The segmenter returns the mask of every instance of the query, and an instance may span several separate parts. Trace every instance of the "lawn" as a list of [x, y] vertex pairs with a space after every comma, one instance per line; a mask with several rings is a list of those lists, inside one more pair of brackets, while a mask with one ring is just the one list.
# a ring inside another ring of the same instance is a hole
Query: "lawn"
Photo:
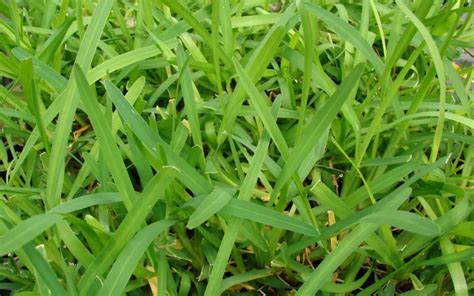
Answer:
[[368, 295], [471, 295], [474, 291], [474, 82], [473, 59], [474, 49], [473, 6], [470, 0], [344, 0], [242, 0], [5, 0], [0, 3], [0, 295], [179, 295]]

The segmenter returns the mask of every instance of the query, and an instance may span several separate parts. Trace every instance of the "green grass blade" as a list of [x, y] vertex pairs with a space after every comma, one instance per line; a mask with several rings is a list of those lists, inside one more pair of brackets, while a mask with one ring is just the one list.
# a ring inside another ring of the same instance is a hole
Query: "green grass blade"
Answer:
[[12, 252], [20, 248], [63, 219], [62, 214], [66, 214], [100, 204], [107, 204], [121, 201], [118, 193], [100, 193], [87, 195], [62, 204], [54, 208], [47, 213], [31, 217], [25, 220], [4, 234], [6, 243], [0, 246], [0, 253], [4, 254]]
[[[62, 107], [55, 132], [56, 135], [53, 140], [50, 159], [48, 164], [49, 170], [47, 178], [47, 204], [51, 207], [58, 205], [60, 200], [64, 177], [65, 152], [68, 140], [68, 137], [64, 136], [69, 134], [76, 109], [78, 101], [74, 78], [70, 79], [65, 91], [62, 94], [64, 98]], [[97, 7], [94, 11], [91, 22], [86, 31], [78, 52], [75, 62], [78, 66], [85, 70], [89, 69], [96, 50], [109, 13], [111, 9], [113, 0], [103, 0], [98, 3]]]
[[235, 17], [231, 18], [231, 24], [232, 28], [236, 28], [249, 27], [263, 25], [269, 25], [273, 24], [278, 21], [278, 20], [281, 16], [282, 15], [278, 13], [274, 13], [272, 14], [261, 15], [247, 16]]
[[350, 282], [345, 281], [344, 283], [338, 284], [328, 284], [324, 285], [322, 289], [321, 289], [323, 292], [339, 294], [344, 294], [349, 293], [355, 290], [358, 290], [368, 279], [371, 273], [372, 272], [368, 271], [359, 279], [355, 281], [348, 281]]
[[249, 282], [249, 281], [253, 280], [270, 276], [275, 272], [273, 269], [263, 269], [259, 270], [253, 270], [227, 278], [223, 281], [221, 289], [221, 293], [222, 293], [232, 287], [237, 285], [241, 283]]
[[[138, 97], [143, 90], [145, 86], [146, 82], [144, 77], [139, 77], [135, 82], [129, 89], [125, 97], [128, 102], [132, 105], [135, 103]], [[81, 185], [90, 173], [90, 168], [86, 159], [86, 165], [83, 166], [78, 174], [78, 176], [75, 181], [71, 188], [67, 199], [70, 199], [79, 189]], [[118, 130], [123, 129], [118, 112], [114, 112], [112, 116], [112, 123], [111, 125], [113, 134], [116, 134]], [[90, 148], [90, 153], [93, 158], [98, 158], [99, 150], [99, 145], [97, 141], [91, 149]]]
[[151, 46], [144, 47], [130, 51], [107, 60], [100, 64], [95, 67], [87, 72], [87, 81], [91, 84], [109, 74], [118, 70], [126, 67], [138, 62], [142, 61], [158, 55], [162, 52], [155, 46], [151, 45]]
[[232, 28], [232, 23], [230, 3], [226, 1], [220, 1], [219, 3], [220, 7], [219, 12], [220, 27], [222, 36], [223, 47], [224, 53], [225, 51], [226, 56], [231, 57], [233, 56], [234, 48], [234, 36]]
[[33, 62], [33, 68], [36, 75], [41, 78], [47, 82], [59, 93], [65, 89], [67, 85], [67, 79], [62, 76], [62, 75], [58, 73], [52, 68], [40, 60], [34, 57], [30, 54], [24, 50], [20, 48], [13, 48], [12, 52], [14, 56], [21, 60], [31, 58]]
[[[222, 280], [228, 260], [239, 230], [241, 220], [237, 218], [232, 218], [229, 222], [229, 226], [222, 240], [208, 281], [208, 285], [205, 291], [204, 296], [210, 296], [219, 295], [221, 288]], [[251, 163], [249, 170], [242, 184], [237, 198], [244, 201], [249, 201], [256, 181], [266, 156], [270, 138], [268, 133], [264, 133], [263, 137], [259, 142]]]
[[147, 226], [138, 232], [126, 245], [118, 256], [115, 262], [107, 276], [101, 289], [97, 295], [120, 295], [124, 290], [128, 280], [132, 274], [145, 251], [148, 247], [158, 235], [173, 225], [174, 221], [168, 220], [164, 220], [153, 223]]
[[474, 248], [472, 247], [471, 247], [467, 249], [460, 252], [444, 255], [423, 261], [419, 263], [420, 266], [439, 265], [447, 264], [450, 263], [466, 261], [471, 260], [474, 256]]
[[367, 42], [361, 35], [359, 31], [333, 14], [324, 9], [313, 4], [307, 3], [303, 4], [304, 9], [322, 19], [333, 30], [356, 48], [367, 58], [368, 62], [372, 64], [374, 68], [379, 75], [382, 74], [385, 65]]
[[131, 209], [132, 205], [135, 200], [135, 192], [126, 168], [122, 160], [121, 154], [115, 142], [115, 140], [111, 132], [111, 128], [110, 123], [104, 120], [104, 116], [100, 110], [100, 106], [96, 98], [88, 84], [84, 74], [79, 67], [75, 67], [74, 72], [78, 90], [86, 111], [90, 118], [93, 127], [97, 135], [98, 140], [107, 164], [112, 175], [123, 198], [124, 203], [127, 209]]
[[126, 244], [140, 228], [149, 213], [160, 197], [162, 197], [167, 188], [177, 175], [178, 171], [172, 167], [162, 167], [150, 181], [144, 190], [141, 195], [140, 202], [135, 203], [112, 237], [114, 243], [107, 244], [95, 258], [91, 265], [82, 277], [79, 283], [79, 288], [82, 295], [87, 295], [91, 286], [97, 277], [99, 277], [108, 269], [115, 259], [115, 258]]
[[[194, 17], [183, 5], [177, 1], [163, 0], [165, 4], [181, 16], [206, 42], [207, 44], [212, 45], [212, 37], [210, 33], [200, 24], [199, 20]], [[227, 65], [231, 65], [229, 57], [220, 49], [220, 57]]]
[[[49, 295], [65, 295], [67, 294], [64, 288], [60, 285], [58, 277], [52, 268], [45, 259], [35, 247], [33, 244], [29, 244], [24, 247], [22, 251], [18, 252], [23, 257], [27, 257], [31, 263], [37, 276], [44, 284], [47, 288]], [[47, 293], [43, 295], [48, 295]]]
[[292, 150], [292, 160], [286, 163], [278, 179], [272, 194], [278, 193], [291, 176], [298, 168], [298, 166], [314, 146], [317, 141], [322, 135], [334, 119], [345, 101], [349, 98], [349, 96], [358, 85], [358, 81], [363, 71], [364, 65], [360, 64], [352, 71], [338, 88], [332, 96], [321, 109], [318, 110], [311, 120], [305, 126], [302, 133], [301, 140], [296, 143]]
[[[320, 290], [324, 284], [326, 284], [330, 279], [332, 274], [353, 251], [359, 247], [360, 243], [366, 239], [379, 227], [377, 224], [367, 223], [363, 223], [354, 228], [347, 237], [339, 243], [336, 249], [328, 255], [318, 267], [312, 272], [310, 276], [301, 287], [298, 291], [296, 295], [306, 295], [313, 294]], [[411, 194], [411, 190], [398, 190], [397, 195], [406, 198]], [[395, 203], [390, 205], [385, 205], [384, 209], [394, 209], [398, 206]]]
[[303, 234], [310, 236], [315, 236], [319, 234], [317, 230], [309, 224], [301, 221], [295, 217], [290, 217], [276, 211], [249, 201], [235, 200], [231, 200], [220, 212], [220, 214], [229, 215], [263, 224], [272, 226], [281, 229]]
[[313, 295], [323, 287], [329, 281], [332, 274], [347, 257], [371, 234], [378, 228], [378, 225], [370, 224], [361, 224], [351, 231], [351, 232], [344, 240], [339, 243], [337, 248], [327, 256], [321, 264], [312, 272], [310, 276], [298, 290], [297, 295]]
[[93, 13], [92, 18], [86, 30], [80, 46], [77, 55], [75, 62], [79, 67], [85, 71], [89, 69], [91, 64], [94, 57], [95, 52], [99, 43], [100, 37], [105, 26], [114, 1], [110, 0], [102, 0], [98, 2], [98, 3]]
[[[245, 68], [246, 72], [250, 75], [251, 82], [256, 82], [260, 77], [270, 61], [276, 53], [278, 47], [285, 35], [284, 26], [292, 14], [293, 9], [289, 7], [282, 17], [270, 30], [249, 58]], [[229, 134], [232, 129], [232, 125], [236, 117], [241, 105], [245, 92], [243, 85], [239, 84], [232, 94], [230, 101], [225, 110], [223, 121], [218, 136], [218, 143], [222, 143], [225, 138], [225, 133]]]
[[51, 60], [56, 52], [59, 48], [66, 34], [74, 19], [69, 17], [59, 28], [55, 29], [54, 33], [50, 36], [46, 42], [42, 45], [40, 49], [38, 49], [37, 54], [38, 59], [48, 64]]
[[200, 129], [199, 116], [197, 110], [196, 103], [196, 99], [194, 93], [193, 84], [190, 70], [189, 69], [189, 65], [185, 63], [186, 57], [184, 50], [182, 46], [178, 46], [177, 51], [177, 56], [178, 66], [181, 70], [180, 83], [183, 97], [185, 105], [185, 111], [190, 123], [191, 133], [193, 140], [194, 144], [202, 148], [201, 127]]
[[46, 214], [34, 216], [25, 220], [19, 224], [15, 226], [5, 233], [0, 236], [0, 238], [3, 242], [0, 246], [0, 256], [3, 256], [11, 252], [13, 252], [22, 247], [55, 224], [63, 218], [61, 215], [57, 214], [48, 213]]
[[212, 189], [207, 180], [171, 149], [167, 143], [151, 130], [147, 123], [143, 120], [123, 96], [121, 92], [110, 82], [106, 80], [105, 85], [106, 89], [123, 120], [126, 124], [130, 126], [133, 131], [142, 142], [152, 153], [156, 154], [158, 145], [164, 149], [167, 159], [171, 165], [175, 166], [181, 171], [177, 178], [196, 193], [209, 193]]
[[217, 187], [202, 200], [200, 205], [196, 209], [193, 213], [188, 219], [187, 228], [192, 229], [197, 227], [206, 221], [211, 217], [218, 212], [230, 202], [233, 196], [228, 190], [221, 188]]
[[[347, 211], [346, 217], [334, 224], [326, 228], [322, 229], [320, 234], [316, 237], [306, 238], [301, 241], [296, 243], [288, 248], [287, 253], [292, 255], [300, 251], [306, 247], [319, 241], [327, 239], [337, 234], [343, 230], [359, 223], [360, 220], [369, 215], [385, 208], [398, 208], [406, 201], [411, 193], [411, 189], [406, 188], [401, 190], [397, 190], [388, 195], [376, 204], [366, 208], [358, 212], [351, 214]], [[334, 212], [338, 215], [342, 215], [336, 212]], [[315, 191], [316, 194], [319, 191]]]
[[41, 138], [47, 152], [50, 153], [50, 149], [48, 136], [47, 136], [44, 123], [43, 123], [40, 105], [42, 103], [40, 98], [38, 90], [37, 85], [33, 77], [33, 63], [31, 58], [20, 61], [20, 78], [25, 98], [31, 113], [33, 114], [35, 118], [36, 124], [40, 133]]
[[422, 217], [416, 214], [411, 213], [403, 211], [386, 211], [382, 210], [382, 211], [377, 212], [363, 218], [360, 222], [366, 223], [370, 223], [387, 224], [391, 226], [399, 228], [403, 230], [425, 236], [436, 236], [440, 234], [441, 230], [439, 226], [434, 222], [428, 219]]
[[439, 82], [440, 89], [439, 91], [440, 95], [439, 112], [440, 112], [437, 123], [431, 152], [430, 159], [432, 162], [436, 161], [438, 154], [441, 141], [444, 124], [445, 111], [446, 99], [446, 81], [444, 67], [443, 62], [438, 49], [431, 35], [428, 30], [423, 24], [411, 11], [404, 3], [403, 1], [397, 0], [396, 3], [404, 13], [416, 27], [420, 33], [423, 37], [432, 56]]
[[[465, 296], [469, 295], [469, 291], [466, 280], [466, 276], [464, 273], [462, 266], [460, 262], [452, 262], [446, 264], [450, 274], [454, 287], [455, 293], [456, 295]], [[455, 252], [453, 243], [447, 238], [443, 238], [440, 242], [441, 249], [444, 255], [448, 254], [452, 254]]]
[[255, 108], [257, 112], [258, 118], [263, 121], [270, 135], [277, 146], [281, 153], [284, 158], [288, 158], [289, 150], [286, 142], [284, 137], [274, 119], [270, 109], [262, 96], [252, 82], [250, 78], [245, 71], [238, 61], [234, 58], [233, 60], [234, 66], [238, 75], [240, 79], [240, 83], [248, 94], [252, 103]]
[[49, 213], [67, 214], [72, 212], [82, 210], [94, 206], [104, 204], [116, 203], [122, 201], [119, 193], [113, 192], [104, 192], [102, 193], [96, 193], [90, 194], [75, 198], [71, 200], [61, 204], [50, 210]]

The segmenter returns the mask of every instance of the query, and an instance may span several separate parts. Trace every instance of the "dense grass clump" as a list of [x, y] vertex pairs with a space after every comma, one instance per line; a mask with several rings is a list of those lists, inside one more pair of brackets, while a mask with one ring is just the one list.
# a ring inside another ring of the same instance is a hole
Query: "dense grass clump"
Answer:
[[474, 45], [471, 1], [397, 0], [328, 1], [126, 0], [9, 0], [0, 2], [0, 177], [0, 295], [302, 295], [472, 295], [474, 288], [474, 118], [472, 57]]

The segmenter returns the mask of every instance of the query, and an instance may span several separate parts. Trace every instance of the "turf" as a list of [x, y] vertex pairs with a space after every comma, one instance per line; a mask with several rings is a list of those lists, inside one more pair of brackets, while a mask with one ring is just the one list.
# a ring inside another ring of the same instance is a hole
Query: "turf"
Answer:
[[470, 59], [474, 42], [471, 1], [400, 0], [392, 1], [307, 1], [65, 0], [59, 1], [11, 0], [0, 3], [0, 257], [0, 295], [9, 295], [319, 295], [471, 295], [474, 290], [474, 138], [473, 67]]

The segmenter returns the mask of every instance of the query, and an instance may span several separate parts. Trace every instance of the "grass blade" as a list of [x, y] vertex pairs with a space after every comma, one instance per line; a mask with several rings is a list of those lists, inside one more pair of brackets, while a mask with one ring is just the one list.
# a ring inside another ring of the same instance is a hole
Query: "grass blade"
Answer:
[[444, 126], [444, 119], [446, 100], [446, 83], [444, 67], [439, 51], [431, 35], [423, 24], [411, 11], [404, 3], [403, 1], [397, 0], [396, 3], [404, 13], [416, 27], [420, 33], [423, 37], [432, 56], [439, 82], [440, 90], [439, 89], [440, 96], [439, 115], [434, 137], [430, 159], [432, 162], [436, 161], [441, 141], [442, 134]]
[[111, 173], [123, 198], [124, 203], [127, 209], [131, 209], [134, 201], [135, 201], [135, 192], [124, 163], [121, 159], [121, 154], [115, 143], [115, 140], [111, 132], [111, 128], [110, 123], [104, 120], [104, 116], [100, 111], [100, 106], [96, 98], [88, 84], [85, 76], [79, 67], [75, 67], [74, 72], [78, 90], [86, 111], [90, 118], [100, 144], [101, 149]]
[[33, 78], [33, 63], [31, 58], [29, 58], [20, 62], [20, 78], [25, 98], [31, 113], [33, 114], [35, 118], [36, 124], [40, 133], [41, 138], [47, 152], [50, 153], [49, 141], [42, 118], [41, 110], [40, 105], [42, 103], [37, 90], [37, 86], [35, 81]]
[[[284, 26], [292, 14], [293, 8], [290, 7], [281, 18], [270, 30], [249, 58], [245, 68], [246, 72], [249, 73], [252, 82], [256, 82], [260, 77], [275, 53], [285, 34]], [[229, 134], [232, 126], [239, 110], [245, 93], [244, 90], [243, 85], [238, 84], [230, 99], [230, 103], [226, 107], [221, 127], [218, 134], [218, 143], [222, 143], [225, 137], [225, 133]]]
[[21, 248], [26, 244], [33, 240], [39, 235], [62, 219], [63, 218], [60, 214], [47, 213], [49, 214], [37, 215], [25, 220], [19, 224], [15, 226], [5, 233], [0, 236], [0, 238], [3, 242], [0, 246], [0, 256], [3, 256], [9, 253]]
[[48, 64], [51, 60], [56, 52], [59, 48], [66, 34], [74, 19], [69, 17], [59, 28], [57, 28], [54, 32], [48, 39], [41, 47], [37, 52], [38, 59]]
[[289, 150], [287, 144], [283, 135], [277, 125], [275, 120], [272, 115], [271, 111], [264, 99], [261, 95], [258, 90], [254, 85], [249, 77], [243, 68], [238, 61], [234, 58], [233, 60], [234, 66], [238, 75], [240, 79], [240, 83], [248, 94], [252, 103], [255, 108], [257, 112], [258, 118], [263, 121], [270, 135], [280, 151], [283, 157], [287, 158], [289, 154]]
[[139, 48], [125, 53], [112, 58], [98, 65], [92, 69], [87, 72], [87, 81], [91, 84], [109, 74], [120, 69], [122, 69], [135, 63], [148, 59], [157, 55], [162, 52], [155, 46], [151, 45], [146, 47]]
[[286, 163], [279, 176], [272, 195], [277, 194], [295, 171], [298, 169], [298, 166], [314, 146], [317, 141], [322, 135], [334, 119], [337, 114], [344, 103], [349, 97], [350, 93], [357, 87], [358, 81], [363, 72], [364, 65], [360, 64], [354, 68], [344, 81], [338, 88], [332, 96], [320, 110], [318, 110], [311, 120], [305, 126], [302, 133], [301, 140], [296, 143], [292, 150], [292, 160]]
[[163, 221], [156, 222], [147, 226], [138, 232], [127, 244], [122, 250], [107, 276], [101, 289], [97, 295], [120, 295], [124, 290], [128, 280], [132, 274], [144, 252], [156, 237], [171, 226], [175, 222], [170, 220], [165, 220]]
[[112, 237], [114, 243], [108, 244], [95, 258], [93, 262], [81, 279], [79, 283], [79, 288], [82, 295], [87, 295], [90, 288], [96, 278], [104, 273], [110, 266], [113, 262], [115, 258], [126, 244], [140, 228], [140, 226], [145, 220], [154, 205], [177, 175], [178, 171], [172, 167], [163, 167], [151, 180], [141, 195], [140, 202], [136, 202]]
[[[68, 138], [64, 136], [69, 134], [76, 109], [78, 101], [74, 78], [70, 79], [65, 91], [62, 94], [64, 98], [62, 107], [55, 132], [56, 136], [54, 138], [52, 146], [50, 159], [48, 164], [49, 170], [47, 178], [47, 204], [51, 207], [58, 205], [60, 200], [64, 177], [65, 154]], [[112, 0], [101, 0], [98, 4], [93, 14], [91, 22], [86, 31], [77, 55], [75, 62], [78, 66], [85, 70], [89, 68], [95, 53], [101, 35], [106, 23], [108, 15], [111, 9], [113, 2]]]
[[333, 14], [324, 9], [313, 4], [307, 3], [303, 4], [304, 9], [322, 19], [333, 30], [356, 48], [361, 51], [361, 52], [373, 66], [376, 71], [379, 75], [383, 73], [384, 65], [379, 56], [378, 56], [367, 42], [361, 35], [359, 31]]
[[[226, 265], [238, 233], [241, 219], [234, 218], [229, 221], [229, 226], [222, 240], [209, 278], [208, 285], [205, 291], [204, 296], [210, 296], [219, 295], [222, 283], [222, 278], [224, 274]], [[242, 184], [237, 198], [244, 201], [250, 200], [251, 194], [266, 155], [270, 139], [268, 133], [264, 133], [263, 137], [258, 144], [248, 172]]]
[[182, 46], [178, 46], [177, 51], [177, 56], [178, 66], [181, 70], [181, 77], [180, 82], [182, 90], [182, 93], [185, 105], [185, 111], [190, 123], [191, 133], [193, 140], [194, 144], [202, 148], [201, 130], [199, 120], [199, 116], [197, 110], [191, 74], [189, 67], [185, 62], [186, 58], [185, 53]]
[[365, 217], [360, 222], [366, 223], [370, 223], [387, 224], [399, 228], [403, 230], [425, 236], [436, 236], [440, 234], [441, 230], [439, 226], [434, 222], [428, 219], [420, 217], [421, 216], [415, 214], [403, 211], [383, 211], [383, 210]]
[[208, 195], [202, 200], [200, 205], [196, 209], [193, 213], [188, 219], [187, 228], [192, 229], [197, 227], [206, 221], [211, 217], [218, 212], [230, 202], [232, 198], [232, 194], [228, 190], [217, 187]]
[[157, 135], [151, 129], [147, 124], [130, 105], [119, 90], [110, 82], [106, 80], [105, 87], [123, 120], [126, 124], [130, 126], [135, 134], [152, 153], [156, 154], [158, 145], [164, 149], [167, 159], [171, 165], [175, 166], [182, 172], [178, 175], [178, 179], [191, 189], [197, 193], [207, 193], [211, 191], [211, 188], [207, 180], [171, 149], [168, 144]]
[[318, 236], [318, 231], [309, 224], [301, 221], [295, 217], [290, 217], [268, 208], [249, 201], [235, 200], [231, 200], [220, 212], [219, 214], [230, 215], [244, 219], [286, 230], [311, 236]]

